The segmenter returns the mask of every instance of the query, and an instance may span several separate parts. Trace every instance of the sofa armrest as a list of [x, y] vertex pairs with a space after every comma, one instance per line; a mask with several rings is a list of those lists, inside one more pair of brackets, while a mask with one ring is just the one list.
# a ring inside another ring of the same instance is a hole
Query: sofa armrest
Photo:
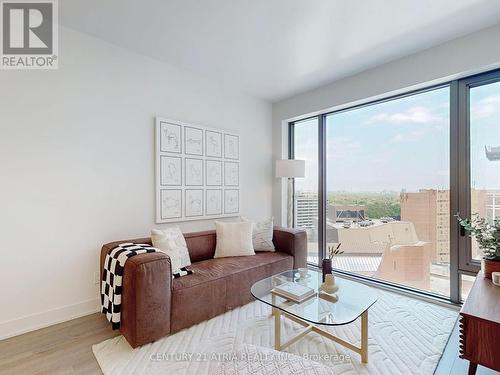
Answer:
[[274, 227], [273, 236], [273, 242], [277, 251], [286, 253], [292, 255], [294, 258], [294, 269], [302, 267], [306, 267], [307, 253], [307, 234], [305, 230], [292, 228]]
[[169, 334], [170, 328], [172, 278], [170, 258], [162, 252], [156, 252], [137, 255], [127, 260], [124, 269], [122, 283], [121, 316], [120, 331], [133, 348], [155, 341]]

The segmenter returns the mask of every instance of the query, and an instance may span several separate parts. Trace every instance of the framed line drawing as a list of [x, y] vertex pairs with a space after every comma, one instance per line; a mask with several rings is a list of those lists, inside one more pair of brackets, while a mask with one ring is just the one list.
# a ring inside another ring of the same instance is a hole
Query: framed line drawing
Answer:
[[206, 215], [221, 215], [222, 213], [222, 189], [207, 189], [206, 192], [206, 200], [205, 198], [206, 206]]
[[190, 217], [203, 216], [203, 189], [185, 189], [185, 216]]
[[160, 194], [161, 214], [161, 219], [165, 219], [182, 218], [182, 190], [178, 189], [162, 189]]
[[185, 154], [203, 156], [203, 130], [201, 129], [188, 126], [184, 126], [184, 143], [185, 141], [184, 149]]
[[155, 122], [155, 217], [156, 223], [167, 223], [238, 216], [240, 212], [240, 162], [241, 152], [239, 135], [230, 131], [181, 121], [156, 117]]
[[239, 159], [239, 136], [227, 134], [224, 134], [224, 158], [229, 159], [235, 159], [235, 160]]
[[224, 164], [224, 185], [227, 186], [238, 186], [239, 184], [239, 163], [237, 162], [229, 162], [225, 161]]
[[205, 156], [211, 157], [222, 158], [222, 133], [215, 131], [205, 130]]
[[227, 189], [229, 190], [224, 190], [224, 213], [227, 214], [234, 214], [239, 212], [239, 190], [235, 189]]
[[181, 126], [179, 125], [166, 122], [160, 122], [160, 135], [161, 133], [160, 142], [160, 149], [162, 152], [181, 153], [182, 148], [181, 143]]
[[186, 156], [185, 161], [185, 186], [204, 186], [203, 175], [203, 159], [187, 158]]
[[222, 161], [216, 160], [206, 160], [206, 185], [209, 186], [222, 186]]
[[160, 160], [160, 180], [162, 186], [182, 186], [182, 157], [176, 157], [161, 155]]

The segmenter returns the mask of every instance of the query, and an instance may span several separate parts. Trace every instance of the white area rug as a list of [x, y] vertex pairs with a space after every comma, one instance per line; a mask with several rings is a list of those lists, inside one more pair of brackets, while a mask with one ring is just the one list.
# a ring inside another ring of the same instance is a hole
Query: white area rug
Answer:
[[[308, 354], [309, 358], [331, 367], [335, 374], [433, 374], [458, 315], [457, 311], [433, 304], [383, 291], [378, 291], [379, 298], [369, 311], [369, 364], [362, 364], [359, 355], [337, 344], [314, 333], [310, 333], [287, 349], [289, 353], [301, 355]], [[234, 354], [242, 344], [251, 344], [272, 348], [274, 340], [274, 321], [270, 314], [272, 309], [263, 303], [256, 301], [155, 342], [133, 350], [122, 336], [111, 339], [93, 346], [93, 352], [101, 368], [105, 375], [126, 374], [210, 374], [216, 372], [221, 360], [232, 360]], [[360, 346], [360, 319], [350, 324], [328, 329], [339, 336]], [[298, 332], [303, 328], [285, 318], [282, 324], [282, 343], [290, 336]], [[319, 358], [326, 354], [329, 358]]]

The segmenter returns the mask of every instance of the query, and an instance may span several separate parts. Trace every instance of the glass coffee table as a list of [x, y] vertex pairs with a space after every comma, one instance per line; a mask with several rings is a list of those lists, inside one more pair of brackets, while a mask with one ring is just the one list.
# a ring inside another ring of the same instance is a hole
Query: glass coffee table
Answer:
[[[270, 277], [257, 282], [251, 288], [252, 295], [260, 301], [272, 306], [272, 313], [275, 318], [275, 350], [282, 350], [291, 345], [310, 332], [315, 332], [344, 346], [361, 355], [361, 362], [368, 363], [368, 310], [377, 300], [377, 294], [373, 289], [360, 283], [335, 276], [336, 283], [340, 289], [332, 296], [319, 290], [322, 283], [322, 273], [314, 270], [309, 270], [306, 278], [301, 278], [297, 270], [291, 270]], [[298, 283], [313, 288], [317, 294], [300, 303], [295, 302], [272, 293], [273, 287], [286, 282]], [[361, 346], [359, 347], [342, 339], [323, 329], [319, 326], [337, 326], [351, 323], [361, 316]], [[284, 343], [281, 343], [281, 316], [291, 320], [305, 327], [306, 329]]]

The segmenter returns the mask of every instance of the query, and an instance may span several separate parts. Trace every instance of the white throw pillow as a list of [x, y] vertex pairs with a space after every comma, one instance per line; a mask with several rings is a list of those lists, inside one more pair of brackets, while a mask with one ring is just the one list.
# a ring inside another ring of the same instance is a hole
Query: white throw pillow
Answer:
[[[252, 238], [253, 240], [254, 251], [276, 251], [272, 240], [273, 238], [273, 218], [271, 217], [270, 219], [259, 222], [254, 222]], [[241, 216], [241, 220], [244, 222], [251, 222], [246, 218]]]
[[241, 222], [231, 223], [219, 222], [215, 221], [216, 229], [216, 249], [214, 258], [230, 257], [235, 256], [244, 256], [255, 255], [252, 240], [252, 233], [253, 223], [249, 222]]
[[179, 274], [181, 268], [191, 265], [189, 254], [184, 236], [179, 227], [170, 227], [162, 230], [154, 229], [151, 230], [151, 237], [153, 246], [166, 254], [170, 257], [172, 270], [173, 274]]

